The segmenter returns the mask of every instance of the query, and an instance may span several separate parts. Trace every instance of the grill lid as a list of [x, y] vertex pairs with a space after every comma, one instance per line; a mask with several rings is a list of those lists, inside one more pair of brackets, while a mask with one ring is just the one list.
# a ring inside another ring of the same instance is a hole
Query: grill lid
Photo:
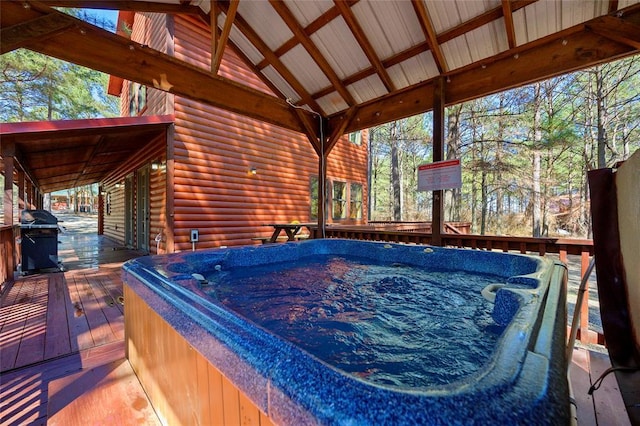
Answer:
[[57, 225], [58, 219], [47, 210], [23, 210], [21, 216], [21, 224], [26, 225]]

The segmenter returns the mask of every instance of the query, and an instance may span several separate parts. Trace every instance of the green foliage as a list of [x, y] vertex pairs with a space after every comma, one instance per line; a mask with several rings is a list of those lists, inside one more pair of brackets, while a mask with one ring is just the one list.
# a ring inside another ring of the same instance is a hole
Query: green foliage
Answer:
[[[590, 230], [586, 171], [601, 166], [610, 166], [627, 158], [640, 147], [640, 55], [593, 68], [450, 107], [446, 111], [445, 147], [448, 151], [447, 158], [459, 157], [463, 165], [463, 186], [461, 192], [449, 191], [445, 200], [445, 220], [470, 221], [474, 233], [524, 235], [531, 235], [533, 218], [539, 218], [541, 235], [558, 235], [567, 232], [576, 237], [588, 237]], [[402, 201], [402, 220], [431, 220], [430, 194], [417, 193], [416, 164], [431, 161], [431, 126], [412, 126], [407, 123], [431, 122], [422, 115], [396, 123], [396, 140], [401, 142], [400, 163], [403, 192]], [[388, 220], [392, 217], [394, 198], [389, 194], [393, 185], [391, 173], [391, 123], [371, 130], [372, 176], [371, 199], [377, 203], [371, 210], [370, 220]], [[540, 166], [536, 173], [534, 158], [538, 158]], [[540, 202], [533, 203], [537, 192]]]
[[109, 76], [102, 73], [42, 55], [38, 53], [21, 49], [2, 55], [0, 60], [0, 121], [5, 122], [74, 119], [118, 116], [119, 112], [119, 99], [105, 94]]

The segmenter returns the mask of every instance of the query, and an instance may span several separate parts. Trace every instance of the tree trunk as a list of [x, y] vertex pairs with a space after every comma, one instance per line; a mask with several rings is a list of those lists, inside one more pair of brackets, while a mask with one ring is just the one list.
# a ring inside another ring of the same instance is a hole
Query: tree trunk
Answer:
[[[448, 108], [447, 120], [448, 122], [448, 133], [446, 143], [446, 160], [460, 158], [460, 120], [462, 109], [462, 104]], [[460, 188], [449, 189], [444, 192], [445, 197], [444, 201], [445, 221], [456, 221], [460, 220]]]
[[402, 176], [400, 164], [400, 153], [398, 147], [398, 139], [400, 132], [398, 128], [399, 126], [398, 120], [392, 123], [391, 132], [391, 174], [392, 182], [393, 204], [393, 221], [402, 221]]
[[540, 127], [541, 117], [540, 96], [541, 86], [537, 82], [534, 87], [534, 105], [533, 136], [532, 192], [532, 237], [541, 237], [542, 220], [541, 215], [541, 157], [540, 146], [542, 138], [542, 132]]
[[603, 78], [602, 68], [599, 66], [595, 68], [596, 84], [596, 96], [597, 118], [597, 151], [598, 155], [597, 168], [603, 168], [607, 167], [606, 160], [606, 146], [607, 138], [605, 124], [606, 119], [605, 118], [606, 110], [604, 105], [605, 101], [603, 90], [604, 83]]
[[502, 221], [503, 212], [502, 187], [503, 152], [504, 128], [505, 100], [505, 93], [500, 91], [499, 98], [499, 109], [500, 113], [497, 118], [498, 124], [496, 139], [495, 165], [496, 175], [494, 180], [496, 183], [496, 190], [495, 194], [496, 198], [496, 234], [500, 236], [503, 232]]

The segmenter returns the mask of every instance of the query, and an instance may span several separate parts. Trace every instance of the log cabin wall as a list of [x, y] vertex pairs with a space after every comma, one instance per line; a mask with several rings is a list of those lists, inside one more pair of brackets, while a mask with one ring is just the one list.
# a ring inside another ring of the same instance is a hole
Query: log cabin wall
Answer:
[[[144, 246], [144, 242], [138, 239], [138, 202], [137, 198], [138, 190], [138, 175], [143, 168], [149, 168], [149, 232], [147, 244], [151, 253], [155, 253], [157, 246], [155, 238], [160, 232], [163, 238], [160, 246], [161, 252], [166, 252], [167, 233], [166, 229], [167, 223], [166, 183], [167, 179], [166, 166], [166, 142], [167, 138], [164, 134], [145, 144], [133, 155], [127, 163], [121, 165], [102, 182], [103, 191], [104, 235], [123, 245], [138, 249]], [[128, 216], [125, 207], [125, 195], [131, 191], [131, 203]], [[127, 241], [125, 232], [127, 226], [131, 226], [132, 237], [131, 241]], [[127, 225], [127, 219], [132, 221]]]
[[124, 245], [125, 239], [125, 194], [124, 187], [121, 182], [112, 182], [103, 186], [104, 195], [103, 200], [104, 222], [103, 235], [115, 241]]
[[[175, 95], [174, 175], [174, 211], [175, 251], [191, 250], [190, 229], [198, 229], [200, 235], [197, 249], [252, 244], [252, 237], [269, 235], [272, 231], [262, 224], [278, 221], [312, 221], [310, 209], [310, 182], [318, 173], [318, 158], [305, 136], [255, 120]], [[208, 27], [195, 21], [177, 17], [173, 23], [174, 51], [177, 58], [204, 68], [210, 68], [210, 36]], [[366, 139], [360, 146], [350, 143], [346, 137], [337, 144], [328, 160], [328, 179], [348, 183], [356, 182], [362, 185], [363, 194], [367, 194], [367, 150]], [[269, 93], [268, 87], [228, 48], [218, 74]], [[360, 223], [366, 220], [366, 209], [362, 208], [362, 218], [349, 223]]]
[[[163, 144], [157, 141], [151, 153], [147, 147], [109, 178], [112, 183], [150, 163], [161, 163], [160, 168], [150, 170], [149, 251], [156, 253], [156, 236], [160, 238], [159, 253], [191, 250], [190, 229], [199, 229], [198, 249], [254, 243], [252, 237], [270, 235], [271, 229], [262, 224], [278, 221], [316, 221], [311, 215], [310, 184], [318, 176], [318, 158], [305, 136], [300, 134], [187, 99], [125, 81], [121, 93], [122, 115], [138, 115], [175, 114], [175, 124]], [[159, 14], [136, 14], [132, 29], [132, 39], [173, 55], [182, 60], [204, 68], [210, 68], [210, 36], [208, 27], [199, 21]], [[348, 188], [353, 182], [362, 186], [361, 217], [332, 220], [331, 202], [328, 211], [328, 221], [356, 224], [366, 222], [367, 166], [367, 140], [365, 132], [361, 145], [352, 144], [345, 136], [334, 148], [327, 162], [329, 201], [335, 181]], [[231, 51], [227, 50], [219, 71], [220, 75], [269, 93], [269, 88]], [[117, 197], [119, 211], [105, 220], [105, 235], [125, 243], [124, 192]], [[132, 217], [133, 233], [137, 235], [137, 189], [133, 187]], [[136, 174], [131, 176], [132, 186], [137, 184]]]

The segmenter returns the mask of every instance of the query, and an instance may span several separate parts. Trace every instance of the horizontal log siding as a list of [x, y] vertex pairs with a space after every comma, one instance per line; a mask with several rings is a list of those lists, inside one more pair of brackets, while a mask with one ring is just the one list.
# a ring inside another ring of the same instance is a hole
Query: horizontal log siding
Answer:
[[[203, 22], [192, 19], [177, 17], [175, 21], [175, 57], [192, 65], [209, 70], [211, 69], [211, 37], [209, 29]], [[272, 95], [274, 94], [255, 73], [245, 66], [235, 53], [231, 49], [226, 49], [225, 53], [218, 72], [219, 76], [235, 81], [241, 84], [266, 93]]]
[[[149, 247], [152, 254], [166, 253], [166, 246], [165, 244], [167, 240], [166, 229], [167, 224], [166, 209], [167, 204], [166, 199], [167, 195], [166, 186], [166, 169], [161, 168], [157, 170], [150, 169], [150, 188], [149, 192], [150, 198], [150, 240]], [[155, 239], [158, 234], [163, 238], [158, 248]], [[166, 161], [163, 156], [162, 161]]]
[[[115, 184], [104, 185], [104, 190], [105, 196], [103, 197], [104, 203], [104, 210], [105, 214], [104, 219], [104, 235], [109, 238], [123, 245], [125, 244], [125, 209], [125, 195], [124, 186], [117, 188], [116, 189]], [[107, 209], [107, 203], [110, 196], [110, 210]]]
[[[145, 27], [144, 44], [148, 44], [152, 48], [164, 53], [168, 53], [168, 46], [167, 21], [172, 18], [165, 14], [153, 13], [145, 13]], [[168, 99], [171, 95], [168, 93], [151, 87], [147, 87], [147, 109], [144, 111], [144, 115], [158, 115], [171, 114], [172, 110], [167, 105]]]
[[[176, 121], [173, 150], [174, 160], [174, 222], [176, 251], [191, 250], [190, 229], [199, 229], [197, 249], [252, 244], [251, 237], [271, 235], [272, 229], [261, 225], [269, 222], [298, 220], [303, 222], [310, 221], [309, 188], [310, 177], [318, 175], [318, 158], [307, 138], [303, 135], [181, 97], [175, 96], [175, 115]], [[210, 68], [210, 37], [207, 28], [190, 20], [175, 18], [175, 56], [203, 68]], [[331, 179], [361, 183], [366, 194], [367, 145], [357, 147], [344, 139], [336, 147], [328, 162], [328, 173]], [[220, 75], [268, 92], [266, 87], [233, 53], [226, 51], [220, 70]], [[254, 166], [258, 173], [253, 175], [248, 172]]]

